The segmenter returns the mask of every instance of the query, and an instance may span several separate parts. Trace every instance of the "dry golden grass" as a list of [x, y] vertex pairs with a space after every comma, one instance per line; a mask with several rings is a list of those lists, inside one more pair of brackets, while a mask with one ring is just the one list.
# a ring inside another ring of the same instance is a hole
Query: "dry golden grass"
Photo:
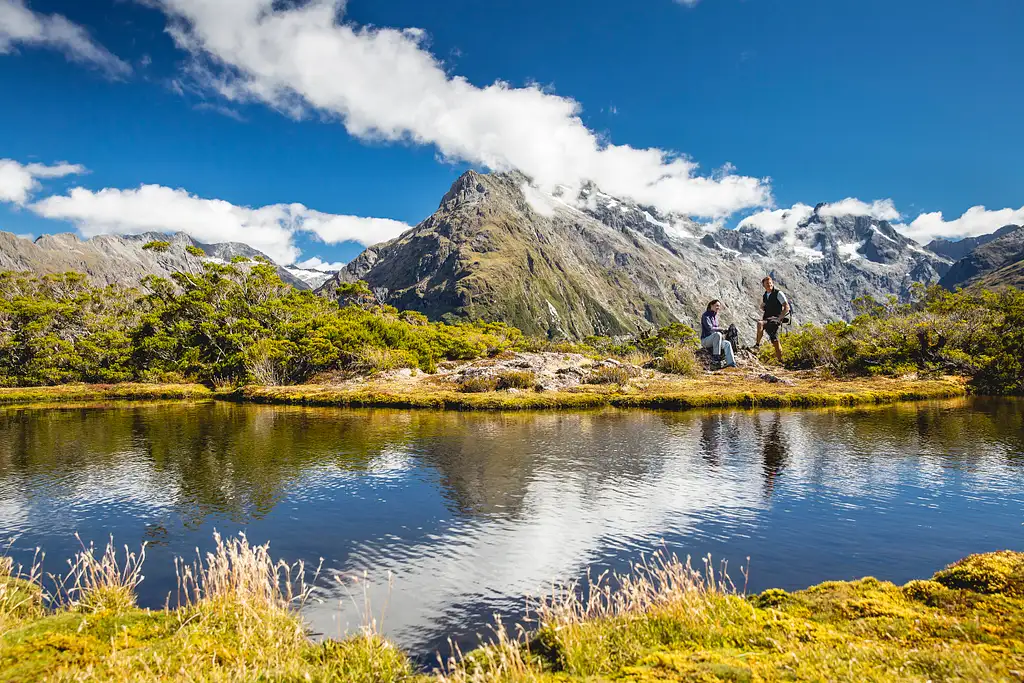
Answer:
[[[102, 554], [98, 556], [94, 545], [84, 546], [69, 562], [69, 572], [58, 581], [59, 591], [69, 609], [94, 613], [109, 611], [122, 612], [136, 607], [135, 590], [143, 579], [142, 566], [145, 560], [145, 544], [137, 554], [124, 547], [123, 560], [118, 558], [117, 550], [111, 537]], [[81, 539], [76, 535], [81, 544]]]

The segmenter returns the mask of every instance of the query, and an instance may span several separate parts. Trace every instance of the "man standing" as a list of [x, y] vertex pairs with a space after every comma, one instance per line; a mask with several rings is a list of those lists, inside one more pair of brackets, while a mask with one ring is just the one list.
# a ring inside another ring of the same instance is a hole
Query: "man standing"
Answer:
[[755, 347], [759, 347], [764, 333], [766, 333], [774, 348], [777, 361], [782, 363], [782, 348], [778, 336], [780, 327], [790, 311], [790, 306], [784, 293], [775, 288], [772, 276], [767, 276], [761, 281], [765, 291], [762, 297], [760, 308], [762, 312], [762, 318], [757, 324], [757, 331]]

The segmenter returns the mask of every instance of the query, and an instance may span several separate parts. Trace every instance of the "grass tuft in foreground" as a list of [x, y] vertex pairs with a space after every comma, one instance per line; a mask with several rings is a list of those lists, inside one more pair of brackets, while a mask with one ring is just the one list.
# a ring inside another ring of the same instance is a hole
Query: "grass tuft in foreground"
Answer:
[[[189, 564], [178, 562], [180, 607], [150, 612], [118, 602], [94, 603], [88, 611], [58, 594], [56, 606], [45, 610], [36, 572], [24, 575], [9, 561], [0, 562], [0, 680], [235, 681], [245, 680], [462, 683], [546, 681], [818, 681], [1020, 681], [1024, 670], [1024, 596], [1020, 593], [1024, 553], [1003, 552], [971, 556], [925, 579], [900, 586], [870, 578], [847, 582], [827, 582], [802, 591], [770, 590], [746, 597], [705, 560], [701, 570], [670, 556], [657, 553], [623, 575], [603, 575], [583, 585], [565, 584], [534, 605], [531, 630], [508, 630], [499, 619], [486, 645], [467, 653], [457, 652], [433, 674], [415, 673], [408, 657], [370, 626], [344, 641], [311, 642], [296, 609], [310, 596], [304, 567], [272, 560], [267, 546], [251, 546], [243, 536], [227, 540], [217, 537], [215, 550]], [[110, 544], [101, 556], [86, 548], [78, 559], [83, 590], [131, 587], [144, 555], [118, 555]]]

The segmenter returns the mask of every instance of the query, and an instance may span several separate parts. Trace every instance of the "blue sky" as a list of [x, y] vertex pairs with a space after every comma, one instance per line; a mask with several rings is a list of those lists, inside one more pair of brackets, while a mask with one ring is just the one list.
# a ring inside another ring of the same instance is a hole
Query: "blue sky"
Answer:
[[[265, 0], [204, 3], [197, 0], [0, 0], [0, 87], [7, 95], [0, 111], [0, 157], [21, 164], [81, 163], [89, 173], [39, 178], [25, 201], [0, 202], [0, 230], [37, 234], [84, 227], [84, 232], [137, 230], [132, 212], [168, 200], [168, 215], [195, 199], [218, 199], [244, 209], [296, 203], [321, 214], [383, 218], [414, 224], [431, 213], [450, 183], [468, 167], [520, 166], [550, 185], [591, 176], [663, 209], [699, 212], [732, 225], [748, 214], [802, 203], [891, 200], [908, 227], [922, 214], [943, 213], [916, 224], [914, 236], [977, 234], [1024, 215], [1024, 133], [1019, 121], [1024, 105], [1024, 52], [1020, 48], [1024, 4], [1015, 0], [901, 0], [702, 0], [691, 7], [672, 0], [565, 2], [522, 0], [428, 2], [351, 0], [334, 18], [297, 3], [276, 3], [280, 19], [291, 5], [301, 25], [295, 34], [272, 28], [256, 10]], [[359, 229], [299, 230], [290, 237], [303, 259], [348, 260], [363, 247], [340, 239]], [[601, 143], [684, 154], [701, 168], [680, 171], [671, 158], [623, 160], [589, 150], [586, 130]], [[337, 58], [285, 59], [273, 50], [296, 50], [324, 35], [337, 39]], [[35, 204], [78, 186], [93, 193], [109, 188], [102, 211], [95, 194], [34, 209]], [[465, 88], [436, 81], [421, 60], [432, 57], [442, 63], [445, 75], [468, 80]], [[540, 140], [562, 141], [523, 154], [520, 123], [536, 131]], [[116, 221], [124, 195], [144, 184], [165, 188], [167, 195], [133, 198]], [[74, 42], [46, 29], [57, 14], [82, 30]], [[574, 127], [555, 112], [569, 98], [578, 103], [581, 126]], [[682, 177], [657, 191], [644, 183], [667, 168]], [[453, 127], [435, 125], [451, 108], [468, 118]], [[269, 214], [241, 219], [240, 230], [279, 219]], [[251, 6], [230, 17], [202, 5]], [[379, 34], [376, 28], [423, 29], [423, 34]], [[390, 115], [438, 99], [421, 115]], [[377, 74], [359, 88], [352, 68]], [[365, 222], [359, 239], [372, 243], [376, 226]], [[509, 84], [503, 94], [481, 91], [498, 80]], [[717, 183], [726, 163], [736, 182]], [[374, 52], [348, 60], [346, 50]], [[354, 30], [341, 36], [335, 20]], [[261, 38], [269, 53], [251, 48]], [[264, 229], [264, 243], [280, 238]]]

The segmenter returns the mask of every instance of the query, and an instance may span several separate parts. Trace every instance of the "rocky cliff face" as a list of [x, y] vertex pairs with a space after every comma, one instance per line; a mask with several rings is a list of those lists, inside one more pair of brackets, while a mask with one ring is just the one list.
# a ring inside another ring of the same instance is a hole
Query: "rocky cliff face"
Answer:
[[989, 286], [1001, 285], [1002, 277], [986, 277], [1006, 268], [1008, 273], [1013, 272], [1012, 266], [1024, 260], [1024, 226], [1009, 225], [1000, 229], [980, 246], [976, 247], [955, 263], [943, 277], [940, 282], [945, 288], [954, 289], [959, 286], [968, 287], [985, 277]]
[[394, 306], [422, 311], [432, 318], [502, 320], [538, 336], [579, 338], [593, 334], [619, 334], [676, 321], [694, 324], [710, 299], [721, 299], [727, 307], [727, 318], [748, 328], [750, 316], [757, 314], [763, 275], [772, 274], [794, 304], [796, 322], [828, 320], [852, 316], [851, 300], [862, 295], [907, 295], [913, 282], [935, 283], [951, 261], [906, 239], [885, 222], [863, 217], [825, 217], [816, 212], [792, 234], [767, 234], [759, 230], [711, 229], [679, 216], [666, 216], [586, 187], [575, 197], [548, 196], [535, 191], [520, 174], [482, 174], [467, 172], [454, 184], [432, 216], [394, 240], [369, 248], [317, 291], [332, 297], [340, 283], [362, 279], [386, 295]]
[[[202, 244], [182, 233], [167, 235], [151, 233], [134, 236], [101, 235], [84, 241], [70, 233], [40, 236], [34, 242], [0, 231], [0, 270], [30, 271], [42, 274], [52, 274], [73, 271], [84, 273], [96, 284], [136, 285], [147, 275], [166, 277], [177, 271], [200, 271], [204, 260], [228, 262], [235, 256], [250, 258], [266, 255], [242, 243]], [[285, 281], [300, 289], [312, 289], [309, 285], [278, 266], [278, 272]], [[141, 248], [150, 241], [167, 241], [171, 245], [166, 251], [158, 252]], [[198, 257], [185, 250], [190, 246], [198, 247], [206, 253], [206, 258]]]

